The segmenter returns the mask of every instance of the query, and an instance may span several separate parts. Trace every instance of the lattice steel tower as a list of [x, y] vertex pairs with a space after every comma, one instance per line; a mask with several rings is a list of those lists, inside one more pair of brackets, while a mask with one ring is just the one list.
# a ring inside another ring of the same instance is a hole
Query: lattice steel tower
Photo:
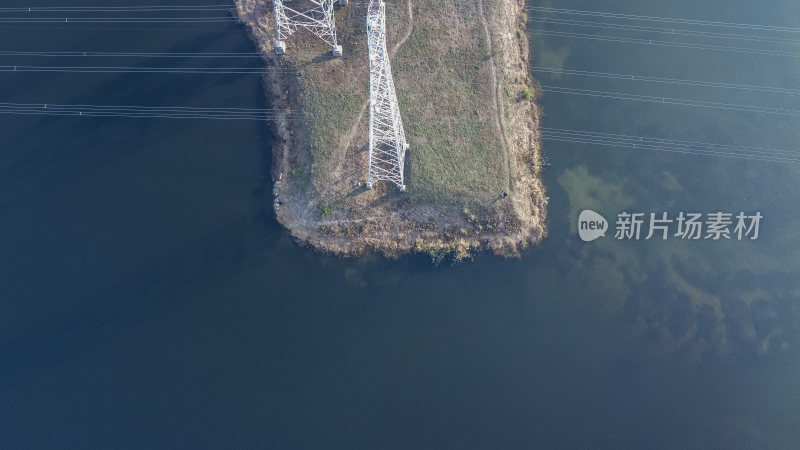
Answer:
[[408, 145], [406, 141], [394, 85], [386, 42], [386, 24], [385, 3], [381, 0], [371, 0], [368, 8], [367, 21], [367, 28], [370, 69], [370, 114], [369, 137], [369, 160], [367, 188], [371, 188], [375, 182], [383, 180], [395, 183], [401, 192], [405, 191], [404, 176], [404, 160]]
[[[300, 28], [305, 28], [327, 43], [332, 46], [332, 55], [338, 57], [342, 55], [342, 48], [337, 43], [334, 12], [334, 0], [305, 0], [295, 1], [298, 5], [293, 9], [284, 4], [286, 0], [273, 0], [274, 14], [276, 25], [276, 37], [275, 50], [277, 54], [282, 55], [286, 50], [286, 40]], [[339, 5], [346, 5], [348, 0], [339, 0]]]

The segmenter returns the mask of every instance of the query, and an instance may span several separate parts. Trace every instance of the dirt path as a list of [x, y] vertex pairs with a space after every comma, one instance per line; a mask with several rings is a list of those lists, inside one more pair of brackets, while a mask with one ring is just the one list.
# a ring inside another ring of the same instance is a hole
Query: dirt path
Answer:
[[413, 31], [414, 25], [413, 9], [412, 1], [408, 0], [407, 5], [407, 11], [409, 18], [409, 24], [405, 34], [403, 36], [395, 45], [390, 51], [390, 57], [394, 56], [394, 55], [399, 49], [410, 37]]
[[487, 40], [489, 57], [491, 63], [490, 68], [492, 83], [493, 108], [495, 112], [495, 124], [500, 134], [503, 141], [503, 152], [504, 164], [509, 187], [511, 187], [511, 174], [509, 148], [508, 140], [506, 134], [501, 115], [501, 106], [499, 100], [499, 85], [497, 79], [497, 70], [494, 58], [493, 42], [488, 22], [484, 13], [483, 0], [477, 0], [480, 19]]
[[[361, 107], [357, 118], [349, 131], [347, 140], [344, 145], [339, 149], [342, 156], [340, 164], [344, 164], [347, 153], [347, 149], [355, 139], [356, 134], [366, 112], [366, 110], [369, 105], [369, 98], [367, 98]], [[414, 25], [413, 9], [412, 0], [408, 0], [407, 5], [407, 11], [409, 19], [409, 23], [405, 33], [401, 38], [389, 51], [390, 58], [394, 56], [394, 55], [399, 49], [410, 37], [413, 31]]]

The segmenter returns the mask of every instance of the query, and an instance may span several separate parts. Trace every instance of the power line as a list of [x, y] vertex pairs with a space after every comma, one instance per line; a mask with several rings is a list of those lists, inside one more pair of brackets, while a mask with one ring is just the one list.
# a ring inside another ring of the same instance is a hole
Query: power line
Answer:
[[56, 116], [104, 117], [115, 118], [142, 118], [195, 119], [226, 120], [248, 120], [259, 121], [274, 120], [276, 116], [234, 116], [230, 115], [226, 116], [214, 115], [192, 114], [165, 114], [151, 113], [147, 114], [143, 113], [119, 112], [98, 112], [74, 110], [70, 111], [59, 111], [37, 110], [24, 111], [4, 108], [0, 108], [0, 115], [33, 115]]
[[771, 50], [748, 48], [725, 46], [702, 44], [682, 43], [649, 39], [632, 38], [591, 34], [563, 32], [543, 30], [530, 30], [530, 33], [536, 35], [544, 35], [593, 40], [611, 42], [616, 42], [657, 46], [663, 46], [689, 49], [708, 50], [726, 52], [753, 54], [767, 56], [775, 56], [800, 57], [800, 52], [775, 51]]
[[6, 7], [0, 8], [0, 13], [17, 12], [130, 12], [134, 11], [139, 12], [183, 11], [207, 11], [230, 10], [234, 7], [230, 4], [217, 4], [219, 5], [171, 6], [106, 6], [102, 7], [84, 6], [65, 6], [43, 7], [36, 6], [30, 7]]
[[576, 20], [539, 17], [532, 19], [532, 22], [552, 23], [562, 25], [569, 25], [581, 27], [620, 30], [646, 32], [651, 32], [664, 34], [715, 38], [730, 39], [745, 41], [761, 42], [781, 44], [790, 44], [799, 45], [800, 41], [789, 39], [755, 36], [736, 34], [722, 33], [702, 31], [696, 31], [672, 28], [650, 27], [636, 25], [605, 23], [591, 22]]
[[699, 150], [683, 149], [677, 149], [661, 146], [656, 146], [643, 144], [612, 142], [614, 141], [572, 138], [568, 136], [554, 136], [543, 134], [542, 137], [544, 140], [569, 143], [621, 148], [628, 148], [663, 152], [695, 155], [702, 156], [711, 156], [760, 161], [786, 163], [800, 164], [800, 159], [784, 158], [777, 158], [765, 156], [751, 155]]
[[192, 107], [188, 106], [168, 107], [158, 106], [154, 107], [146, 106], [119, 105], [115, 106], [93, 105], [82, 104], [74, 105], [67, 105], [43, 103], [39, 104], [29, 104], [0, 102], [0, 106], [5, 107], [23, 107], [76, 108], [99, 110], [115, 109], [122, 110], [140, 110], [147, 111], [151, 110], [170, 111], [193, 111], [216, 112], [242, 112], [265, 113], [281, 110], [274, 108], [270, 109], [258, 108], [222, 107], [211, 108], [207, 107]]
[[[184, 25], [164, 23], [160, 24], [145, 23], [139, 24], [105, 24], [70, 24], [69, 29], [70, 32], [81, 31], [89, 31], [93, 32], [102, 31], [112, 31], [116, 32], [131, 31], [139, 33], [145, 31], [149, 33], [156, 32], [171, 32], [184, 33], [188, 31], [195, 32], [212, 32], [231, 31], [233, 26], [239, 28], [237, 23], [221, 22], [219, 23], [211, 22], [204, 26], [203, 23], [192, 26], [191, 23]], [[21, 30], [35, 32], [39, 32], [43, 30], [54, 30], [61, 31], [65, 30], [63, 23], [49, 24], [30, 24], [19, 23], [15, 24], [4, 24], [0, 26], [0, 30]]]
[[44, 52], [22, 51], [6, 51], [0, 50], [0, 57], [5, 56], [26, 56], [49, 57], [136, 57], [159, 58], [246, 58], [255, 57], [259, 58], [263, 55], [253, 52], [147, 52], [108, 52], [86, 51], [62, 51]]
[[665, 143], [672, 145], [678, 145], [686, 147], [698, 148], [700, 147], [718, 150], [734, 150], [747, 153], [766, 154], [774, 154], [790, 156], [798, 156], [798, 152], [788, 150], [769, 147], [747, 146], [732, 144], [720, 144], [701, 141], [668, 139], [664, 138], [635, 135], [619, 134], [569, 129], [546, 127], [541, 127], [540, 130], [544, 132], [568, 134], [577, 134], [604, 139], [613, 138], [634, 142]]
[[624, 148], [706, 156], [710, 156], [784, 163], [800, 163], [797, 153], [780, 150], [751, 147], [733, 146], [692, 141], [670, 140], [668, 139], [595, 132], [552, 128], [541, 128], [542, 139], [552, 141], [592, 145]]
[[277, 71], [289, 73], [297, 71], [293, 69], [272, 68], [272, 69], [257, 67], [250, 68], [244, 67], [136, 67], [114, 66], [42, 66], [14, 65], [12, 66], [0, 66], [0, 72], [17, 72], [21, 73], [34, 72], [82, 73], [157, 73], [180, 74], [263, 74], [268, 72]]
[[654, 77], [630, 74], [599, 72], [541, 67], [534, 66], [531, 70], [535, 72], [581, 76], [601, 78], [648, 82], [681, 85], [733, 89], [786, 94], [796, 95], [800, 95], [800, 89], [792, 89], [776, 87], [706, 81], [670, 78]]
[[239, 20], [233, 17], [228, 16], [226, 17], [124, 17], [60, 17], [36, 18], [23, 18], [21, 17], [7, 18], [0, 17], [0, 23], [206, 23], [229, 22], [234, 22]]
[[526, 9], [530, 10], [560, 14], [632, 20], [682, 24], [742, 29], [751, 30], [800, 33], [800, 28], [780, 26], [736, 23], [715, 21], [675, 18], [625, 14], [583, 10], [566, 9], [546, 7], [527, 7]]
[[285, 115], [298, 115], [279, 109], [236, 108], [168, 107], [122, 106], [78, 105], [42, 104], [0, 103], [0, 114], [30, 115], [71, 116], [104, 117], [150, 118], [193, 119], [237, 120], [255, 120], [259, 121], [272, 120]]
[[691, 106], [733, 111], [746, 112], [776, 114], [794, 116], [800, 116], [800, 110], [787, 109], [771, 107], [764, 107], [752, 105], [744, 105], [674, 98], [614, 92], [594, 90], [578, 89], [553, 86], [540, 86], [547, 92], [615, 99], [686, 106]]

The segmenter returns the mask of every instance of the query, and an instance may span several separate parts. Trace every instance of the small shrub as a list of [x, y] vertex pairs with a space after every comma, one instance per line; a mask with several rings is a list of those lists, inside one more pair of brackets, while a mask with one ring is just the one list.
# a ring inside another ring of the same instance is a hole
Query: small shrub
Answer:
[[528, 87], [526, 87], [522, 92], [522, 96], [527, 100], [531, 100], [533, 97], [533, 91]]

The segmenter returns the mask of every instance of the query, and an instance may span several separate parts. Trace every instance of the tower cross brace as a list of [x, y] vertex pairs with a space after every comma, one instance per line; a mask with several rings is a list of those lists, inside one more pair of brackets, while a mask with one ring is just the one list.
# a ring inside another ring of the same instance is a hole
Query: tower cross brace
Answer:
[[[275, 50], [277, 54], [282, 55], [286, 50], [286, 40], [300, 28], [305, 28], [327, 43], [332, 46], [333, 56], [342, 56], [342, 48], [337, 42], [334, 12], [334, 0], [303, 0], [299, 2], [305, 6], [292, 8], [284, 4], [289, 0], [273, 0], [273, 7], [276, 26], [276, 37]], [[348, 2], [340, 0], [340, 5]]]

